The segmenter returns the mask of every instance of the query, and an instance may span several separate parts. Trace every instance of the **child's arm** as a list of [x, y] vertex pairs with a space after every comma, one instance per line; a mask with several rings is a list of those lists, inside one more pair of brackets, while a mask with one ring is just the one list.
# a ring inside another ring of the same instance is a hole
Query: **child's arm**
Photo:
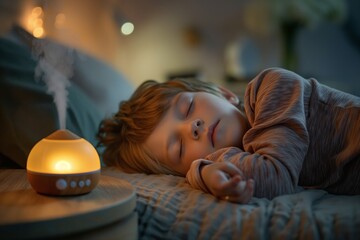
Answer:
[[309, 145], [309, 137], [306, 124], [307, 107], [311, 91], [311, 87], [308, 81], [293, 73], [288, 71], [276, 69], [270, 69], [260, 74], [250, 83], [245, 96], [245, 108], [251, 127], [245, 135], [243, 139], [244, 150], [236, 147], [232, 147], [221, 149], [205, 158], [211, 161], [203, 160], [198, 160], [193, 162], [187, 176], [189, 183], [194, 187], [206, 191], [206, 187], [201, 176], [200, 166], [203, 164], [212, 164], [216, 162], [225, 162], [229, 161], [244, 173], [244, 179], [254, 179], [256, 186], [254, 189], [254, 196], [272, 198], [279, 195], [292, 193], [297, 191], [297, 187], [301, 170]]

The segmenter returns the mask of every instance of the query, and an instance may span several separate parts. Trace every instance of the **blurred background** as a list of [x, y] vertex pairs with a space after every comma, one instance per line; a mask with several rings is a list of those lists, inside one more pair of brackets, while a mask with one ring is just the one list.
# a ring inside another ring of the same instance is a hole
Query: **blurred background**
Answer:
[[[223, 85], [242, 96], [248, 82], [262, 70], [269, 67], [283, 67], [294, 71], [306, 78], [313, 77], [322, 83], [356, 95], [360, 97], [360, 13], [360, 0], [180, 0], [0, 0], [0, 166], [26, 166], [27, 157], [34, 144], [58, 129], [67, 129], [97, 146], [97, 130], [102, 120], [118, 111], [119, 102], [128, 99], [138, 85], [148, 79], [166, 81], [174, 77], [195, 77]], [[97, 148], [100, 154], [103, 148]]]
[[306, 77], [316, 77], [320, 82], [360, 96], [360, 15], [356, 12], [360, 11], [360, 1], [356, 0], [225, 0], [184, 0], [180, 1], [158, 0], [51, 0], [44, 1], [18, 0], [0, 0], [1, 30], [4, 35], [14, 21], [37, 38], [49, 38], [84, 52], [101, 60], [125, 76], [134, 87], [147, 79], [154, 79], [164, 81], [176, 76], [194, 76], [231, 87], [240, 93], [248, 81], [264, 68], [277, 66], [288, 68]]

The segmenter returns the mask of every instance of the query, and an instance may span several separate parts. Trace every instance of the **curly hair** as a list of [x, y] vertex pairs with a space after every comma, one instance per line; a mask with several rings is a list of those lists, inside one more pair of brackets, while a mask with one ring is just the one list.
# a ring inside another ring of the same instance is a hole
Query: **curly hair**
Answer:
[[170, 107], [171, 100], [179, 93], [184, 92], [207, 92], [222, 97], [220, 90], [215, 84], [194, 79], [182, 79], [178, 78], [166, 82], [160, 83], [153, 80], [148, 80], [141, 84], [132, 95], [129, 100], [120, 103], [118, 112], [111, 117], [103, 120], [100, 124], [97, 136], [99, 141], [99, 145], [105, 147], [102, 158], [105, 164], [109, 166], [116, 166], [127, 172], [137, 172], [151, 174], [157, 174], [161, 173], [179, 175], [170, 168], [156, 159], [148, 150], [144, 148], [144, 143], [147, 138], [152, 132]]

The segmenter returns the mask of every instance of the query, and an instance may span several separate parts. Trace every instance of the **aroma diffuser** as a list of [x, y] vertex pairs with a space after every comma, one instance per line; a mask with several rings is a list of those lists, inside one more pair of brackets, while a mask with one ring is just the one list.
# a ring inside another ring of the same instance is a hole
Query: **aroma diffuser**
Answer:
[[28, 179], [33, 189], [39, 193], [53, 195], [76, 195], [90, 192], [98, 184], [100, 176], [100, 160], [97, 151], [89, 142], [67, 130], [58, 130], [47, 137], [39, 141], [33, 148], [28, 156], [27, 165], [27, 173]]

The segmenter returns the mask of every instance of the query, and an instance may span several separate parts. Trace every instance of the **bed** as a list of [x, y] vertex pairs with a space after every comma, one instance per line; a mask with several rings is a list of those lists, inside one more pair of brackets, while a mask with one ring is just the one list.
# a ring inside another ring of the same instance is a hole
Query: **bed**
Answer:
[[359, 239], [360, 233], [360, 195], [352, 196], [339, 196], [330, 194], [322, 190], [305, 190], [295, 194], [279, 196], [270, 201], [264, 198], [253, 198], [247, 205], [236, 204], [217, 199], [213, 196], [191, 188], [184, 178], [170, 175], [158, 175], [130, 174], [122, 172], [115, 168], [106, 168], [105, 174], [117, 178], [123, 179], [129, 182], [135, 187], [137, 195], [137, 205], [136, 210], [139, 217], [139, 239]]
[[[336, 196], [320, 190], [307, 190], [296, 194], [280, 196], [272, 200], [253, 198], [249, 204], [244, 205], [231, 203], [217, 199], [210, 195], [194, 189], [187, 184], [184, 178], [166, 175], [127, 174], [114, 168], [104, 168], [104, 174], [130, 182], [136, 188], [139, 239], [360, 239], [360, 196]], [[2, 115], [0, 119], [0, 168], [26, 167], [26, 156], [37, 141], [55, 131], [59, 126], [54, 102], [43, 83], [34, 79], [36, 61], [32, 58], [31, 51], [24, 45], [10, 39], [20, 35], [14, 31], [15, 36], [0, 39], [0, 109]], [[88, 56], [78, 53], [74, 63], [75, 69], [69, 90], [66, 128], [95, 144], [95, 136], [98, 124], [105, 114], [103, 105], [115, 108], [120, 100], [127, 98], [132, 89], [123, 77], [104, 64]], [[116, 96], [116, 99], [103, 99], [105, 102], [99, 102], [97, 91], [105, 85], [113, 88], [102, 90], [103, 96]], [[106, 90], [116, 92], [105, 94]]]

